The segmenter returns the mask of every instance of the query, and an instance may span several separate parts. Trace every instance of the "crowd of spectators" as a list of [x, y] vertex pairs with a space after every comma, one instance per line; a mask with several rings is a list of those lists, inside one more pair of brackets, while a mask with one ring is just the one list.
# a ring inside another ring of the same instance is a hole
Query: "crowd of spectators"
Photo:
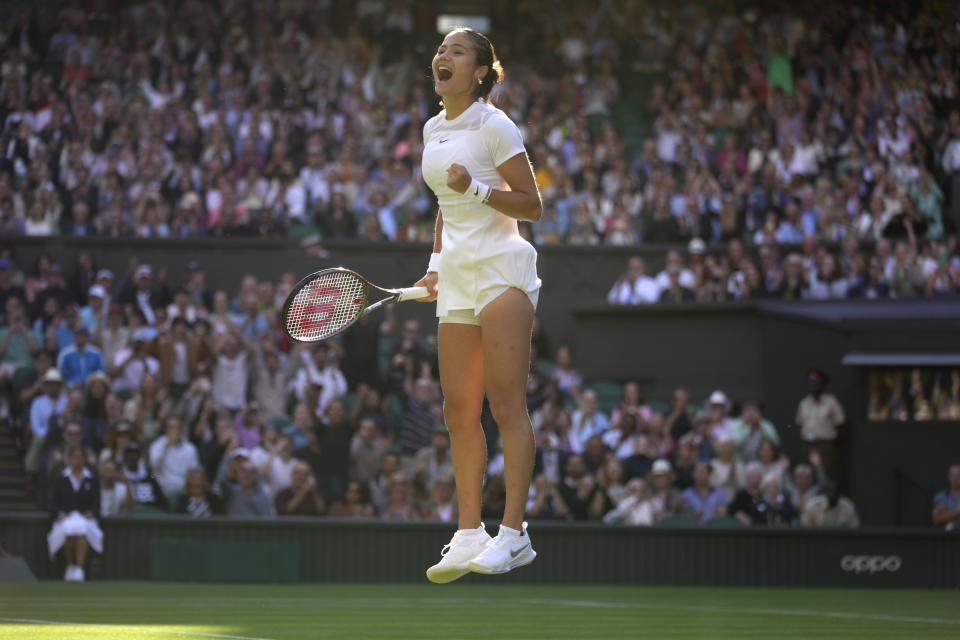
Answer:
[[[207, 289], [203, 268], [192, 262], [182, 283], [166, 283], [165, 269], [132, 263], [126, 274], [83, 268], [87, 255], [68, 279], [59, 265], [41, 258], [43, 277], [24, 277], [8, 257], [0, 257], [0, 292], [4, 306], [4, 325], [0, 332], [0, 414], [22, 428], [29, 485], [39, 503], [59, 513], [60, 505], [48, 502], [51, 489], [63, 484], [73, 453], [99, 483], [101, 515], [143, 512], [268, 517], [296, 515], [455, 520], [457, 515], [449, 437], [443, 421], [434, 335], [424, 335], [416, 319], [399, 322], [390, 311], [380, 320], [364, 319], [341, 337], [311, 346], [287, 342], [278, 326], [278, 309], [294, 281], [291, 273], [275, 282], [244, 276], [235, 294]], [[705, 409], [695, 412], [682, 389], [663, 407], [642, 402], [636, 382], [625, 385], [620, 401], [607, 413], [576, 368], [568, 348], [560, 346], [552, 359], [542, 332], [535, 331], [527, 396], [538, 443], [535, 478], [529, 499], [529, 517], [652, 524], [680, 514], [702, 520], [723, 514], [753, 524], [791, 525], [802, 522], [807, 501], [835, 480], [833, 439], [844, 412], [818, 382], [798, 409], [809, 460], [793, 467], [779, 451], [780, 435], [753, 402], [736, 412], [722, 391], [711, 395]], [[497, 518], [504, 504], [503, 459], [497, 429], [485, 411], [489, 464], [483, 500], [484, 517]], [[785, 511], [770, 511], [775, 497]], [[70, 283], [87, 286], [85, 297]]]
[[[928, 2], [877, 10], [846, 3], [745, 11], [687, 1], [656, 10], [632, 0], [566, 4], [561, 13], [542, 0], [492, 4], [491, 31], [509, 73], [492, 97], [521, 128], [545, 201], [543, 220], [523, 230], [540, 244], [628, 244], [701, 238], [711, 245], [734, 238], [761, 245], [800, 243], [807, 235], [834, 244], [847, 238], [871, 242], [913, 230], [919, 239], [940, 240], [951, 230], [943, 212], [953, 174], [960, 168], [960, 118], [957, 78], [960, 39], [947, 8]], [[42, 0], [9, 12], [0, 31], [0, 111], [3, 151], [0, 179], [0, 234], [166, 237], [282, 235], [292, 227], [314, 226], [327, 238], [422, 240], [429, 237], [435, 207], [420, 175], [421, 125], [438, 110], [428, 67], [437, 40], [435, 7], [427, 0], [368, 0], [356, 3], [254, 2], [250, 0], [111, 3]], [[622, 82], [643, 71], [660, 78], [646, 102]], [[651, 135], [629, 153], [624, 129], [632, 123], [653, 123]]]
[[609, 304], [631, 304], [779, 300], [901, 299], [955, 296], [960, 288], [960, 248], [954, 235], [945, 242], [931, 240], [919, 244], [912, 233], [908, 239], [893, 241], [883, 238], [869, 248], [848, 238], [834, 250], [808, 235], [798, 247], [789, 249], [773, 244], [752, 248], [736, 238], [711, 253], [700, 238], [691, 239], [686, 253], [673, 249], [666, 251], [663, 270], [648, 274], [646, 263], [641, 256], [630, 257], [625, 270], [612, 285], [607, 295]]

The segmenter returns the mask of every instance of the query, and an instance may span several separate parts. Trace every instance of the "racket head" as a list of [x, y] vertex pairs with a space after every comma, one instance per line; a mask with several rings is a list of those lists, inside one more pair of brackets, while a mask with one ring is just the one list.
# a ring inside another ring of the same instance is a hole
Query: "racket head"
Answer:
[[367, 307], [370, 285], [364, 278], [354, 271], [341, 267], [325, 269], [306, 276], [294, 286], [284, 303], [281, 315], [282, 328], [287, 337], [296, 342], [310, 343], [323, 341], [343, 331], [359, 319]]

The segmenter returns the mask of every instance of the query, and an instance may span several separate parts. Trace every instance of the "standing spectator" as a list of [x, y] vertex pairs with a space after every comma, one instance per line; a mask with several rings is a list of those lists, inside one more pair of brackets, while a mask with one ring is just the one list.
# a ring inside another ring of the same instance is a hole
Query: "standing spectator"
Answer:
[[97, 347], [90, 344], [88, 328], [81, 326], [73, 330], [73, 344], [61, 350], [58, 358], [57, 367], [62, 373], [65, 383], [71, 387], [84, 383], [91, 374], [105, 369], [101, 352]]
[[276, 494], [275, 501], [275, 507], [278, 515], [317, 516], [324, 515], [326, 511], [326, 504], [315, 482], [310, 479], [310, 466], [303, 462], [295, 461], [291, 474], [291, 483]]
[[404, 473], [398, 471], [391, 476], [387, 488], [387, 502], [380, 514], [381, 518], [387, 520], [399, 520], [406, 521], [418, 519], [418, 515], [413, 505], [410, 482]]
[[588, 520], [590, 506], [598, 490], [595, 478], [587, 473], [585, 464], [582, 456], [575, 453], [567, 457], [564, 477], [559, 483], [559, 493], [572, 519], [577, 520]]
[[349, 456], [351, 432], [346, 416], [345, 406], [342, 400], [337, 399], [329, 403], [326, 410], [321, 431], [321, 461], [322, 473], [316, 478], [324, 492], [326, 500], [330, 502], [342, 495], [349, 477]]
[[948, 470], [948, 488], [939, 492], [934, 499], [933, 522], [934, 526], [942, 526], [949, 531], [960, 530], [960, 464], [952, 464]]
[[35, 355], [43, 348], [44, 342], [42, 336], [30, 328], [23, 310], [23, 305], [18, 297], [9, 297], [5, 306], [5, 319], [8, 326], [0, 327], [0, 382], [7, 380], [11, 381], [33, 371]]
[[275, 443], [269, 448], [267, 460], [260, 466], [260, 475], [270, 496], [276, 497], [279, 492], [290, 487], [293, 482], [293, 475], [298, 462], [293, 456], [293, 447], [291, 439], [285, 436], [280, 436]]
[[434, 413], [431, 406], [435, 401], [435, 395], [434, 382], [428, 378], [418, 378], [414, 384], [408, 375], [404, 386], [408, 390], [405, 398], [404, 409], [397, 438], [397, 444], [405, 456], [412, 456], [430, 443], [435, 420]]
[[203, 519], [223, 513], [222, 505], [218, 496], [210, 490], [209, 483], [206, 473], [202, 469], [194, 468], [187, 473], [185, 485], [182, 492], [178, 497], [174, 512], [183, 515], [187, 515], [193, 518]]
[[103, 552], [103, 534], [97, 522], [100, 512], [100, 496], [98, 483], [85, 465], [85, 456], [80, 448], [69, 451], [67, 460], [69, 464], [55, 484], [52, 499], [52, 511], [55, 521], [47, 539], [51, 560], [60, 548], [64, 547], [67, 567], [65, 581], [83, 581], [85, 577], [84, 567], [89, 546], [99, 553]]
[[233, 331], [220, 339], [214, 337], [211, 350], [214, 358], [212, 395], [217, 406], [227, 409], [232, 414], [240, 410], [245, 404], [247, 393], [249, 357], [249, 352], [241, 346], [241, 333]]
[[116, 352], [110, 374], [113, 379], [112, 388], [115, 392], [126, 392], [131, 393], [140, 387], [145, 374], [149, 373], [155, 375], [159, 374], [160, 364], [156, 359], [148, 354], [147, 345], [150, 339], [149, 330], [141, 327], [135, 330], [131, 335], [131, 346], [125, 347]]
[[683, 492], [684, 512], [702, 524], [711, 518], [726, 515], [727, 497], [723, 489], [711, 487], [709, 481], [711, 471], [709, 462], [700, 461], [695, 464], [693, 472], [693, 485]]
[[327, 405], [333, 400], [344, 397], [347, 392], [347, 385], [345, 377], [339, 368], [336, 356], [330, 353], [331, 349], [327, 343], [323, 342], [314, 346], [309, 354], [305, 351], [295, 350], [291, 357], [299, 357], [301, 363], [294, 385], [297, 392], [298, 399], [305, 400], [311, 387], [317, 393], [316, 404], [314, 408], [317, 417], [322, 418]]
[[731, 437], [730, 431], [732, 424], [732, 419], [728, 417], [729, 406], [729, 402], [725, 393], [719, 389], [710, 394], [708, 401], [709, 422], [707, 435], [715, 446], [718, 441], [724, 438]]
[[[162, 277], [160, 284], [154, 285], [152, 267], [147, 264], [141, 264], [134, 269], [133, 277], [122, 287], [116, 297], [117, 301], [126, 307], [131, 307], [141, 312], [149, 325], [156, 326], [155, 308], [166, 308], [170, 301], [169, 291]], [[161, 269], [161, 274], [165, 275], [165, 269]]]
[[168, 416], [164, 422], [164, 435], [159, 437], [150, 445], [149, 454], [150, 464], [165, 495], [169, 501], [173, 501], [183, 490], [186, 484], [187, 474], [190, 470], [199, 467], [199, 458], [196, 447], [188, 440], [183, 438], [182, 425], [180, 419], [174, 416]]
[[802, 526], [806, 528], [858, 528], [860, 523], [854, 503], [848, 498], [840, 495], [835, 484], [829, 483], [823, 494], [811, 498], [803, 512], [801, 520]]
[[801, 436], [804, 442], [805, 457], [809, 458], [812, 451], [816, 451], [822, 460], [825, 471], [831, 480], [836, 481], [838, 477], [837, 459], [838, 455], [836, 441], [840, 434], [839, 429], [846, 419], [843, 409], [836, 397], [825, 392], [830, 379], [826, 373], [818, 369], [809, 369], [808, 374], [808, 384], [811, 392], [802, 399], [798, 406], [795, 422], [801, 427]]
[[382, 458], [387, 449], [386, 442], [379, 437], [375, 421], [371, 418], [365, 417], [360, 419], [359, 424], [351, 440], [349, 460], [350, 464], [350, 479], [365, 484], [376, 475], [380, 467]]
[[122, 308], [117, 304], [109, 304], [107, 311], [105, 326], [97, 325], [93, 335], [94, 343], [100, 347], [104, 361], [111, 370], [116, 360], [117, 353], [127, 347], [132, 334], [131, 329], [122, 324], [123, 320]]
[[755, 403], [749, 402], [744, 404], [740, 418], [731, 422], [728, 436], [733, 440], [739, 459], [745, 462], [749, 462], [757, 459], [757, 451], [762, 440], [768, 440], [776, 446], [780, 446], [780, 439], [776, 429], [773, 424], [762, 416], [759, 406]]
[[177, 399], [185, 392], [191, 381], [199, 375], [199, 366], [205, 355], [205, 346], [189, 334], [189, 326], [187, 320], [180, 316], [172, 318], [170, 331], [157, 337], [149, 346], [149, 353], [158, 360], [160, 367], [160, 379], [163, 387], [167, 388], [172, 396]]

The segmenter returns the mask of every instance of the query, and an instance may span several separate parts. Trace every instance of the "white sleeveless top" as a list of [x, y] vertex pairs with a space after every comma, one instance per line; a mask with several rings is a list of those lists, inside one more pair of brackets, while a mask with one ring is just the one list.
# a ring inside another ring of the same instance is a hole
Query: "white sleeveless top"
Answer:
[[443, 218], [442, 251], [439, 270], [438, 317], [446, 316], [450, 310], [471, 309], [478, 315], [485, 305], [509, 288], [514, 287], [526, 292], [535, 308], [541, 283], [536, 272], [537, 250], [519, 235], [516, 220], [447, 187], [447, 168], [454, 163], [462, 164], [475, 180], [501, 190], [510, 189], [496, 169], [506, 161], [525, 151], [519, 130], [504, 112], [479, 99], [453, 120], [446, 120], [445, 109], [429, 120], [423, 130], [424, 148], [421, 165], [424, 180], [437, 197]]

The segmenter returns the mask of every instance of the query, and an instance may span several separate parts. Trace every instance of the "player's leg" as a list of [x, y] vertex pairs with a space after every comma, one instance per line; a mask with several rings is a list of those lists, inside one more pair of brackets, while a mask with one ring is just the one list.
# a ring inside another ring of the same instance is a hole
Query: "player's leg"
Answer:
[[445, 583], [457, 579], [468, 572], [469, 561], [484, 549], [489, 538], [480, 521], [481, 494], [486, 462], [486, 444], [480, 421], [483, 396], [483, 365], [479, 325], [448, 322], [441, 322], [439, 326], [438, 347], [442, 390], [444, 397], [444, 418], [449, 431], [459, 511], [459, 528], [448, 546], [444, 550], [441, 561], [427, 570], [427, 578], [434, 582]]
[[471, 570], [486, 573], [501, 573], [530, 562], [535, 556], [526, 533], [523, 518], [534, 464], [535, 446], [533, 431], [526, 405], [526, 385], [530, 362], [530, 344], [534, 310], [529, 298], [520, 289], [510, 288], [484, 307], [481, 318], [485, 389], [491, 410], [500, 430], [503, 443], [506, 492], [505, 512], [500, 533], [486, 550], [470, 564]]
[[85, 579], [84, 568], [88, 547], [88, 543], [86, 537], [81, 535], [76, 537], [76, 558], [77, 574], [78, 580], [82, 581]]

